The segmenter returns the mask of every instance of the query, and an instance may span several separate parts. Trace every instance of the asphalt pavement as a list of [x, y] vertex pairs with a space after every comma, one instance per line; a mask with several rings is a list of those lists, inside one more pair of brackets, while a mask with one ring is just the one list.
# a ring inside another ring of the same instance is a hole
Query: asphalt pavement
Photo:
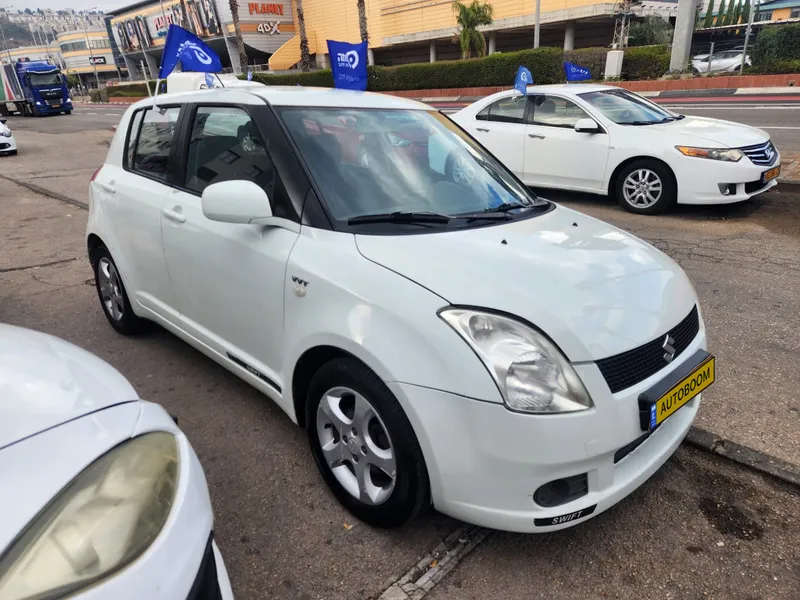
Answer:
[[[204, 465], [215, 509], [215, 529], [238, 598], [347, 599], [375, 598], [461, 525], [435, 513], [401, 531], [380, 532], [353, 520], [330, 496], [315, 469], [303, 434], [273, 403], [195, 350], [156, 326], [140, 337], [126, 338], [114, 333], [100, 312], [83, 243], [87, 211], [10, 183], [8, 176], [84, 203], [90, 174], [102, 164], [117, 116], [111, 108], [84, 107], [67, 116], [38, 119], [12, 119], [21, 154], [0, 159], [0, 273], [0, 320], [56, 334], [102, 356], [129, 378], [141, 396], [161, 403], [177, 416]], [[546, 598], [550, 599], [645, 598], [796, 599], [800, 584], [798, 490], [709, 454], [683, 447], [652, 480], [616, 508], [575, 529], [539, 537], [492, 533], [426, 597], [441, 599]], [[689, 274], [699, 295], [713, 353], [718, 357], [718, 382], [704, 396], [697, 423], [718, 435], [800, 465], [798, 341], [800, 282], [800, 187], [779, 186], [777, 190], [743, 205], [714, 208], [681, 207], [664, 217], [642, 217], [626, 213], [607, 198], [545, 192], [552, 199], [630, 230], [673, 256]]]

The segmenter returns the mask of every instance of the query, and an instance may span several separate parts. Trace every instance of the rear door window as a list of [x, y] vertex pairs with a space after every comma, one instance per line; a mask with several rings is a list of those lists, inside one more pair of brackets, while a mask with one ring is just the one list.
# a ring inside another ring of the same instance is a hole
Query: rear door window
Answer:
[[498, 100], [482, 110], [475, 117], [480, 120], [509, 123], [523, 123], [524, 115], [527, 102], [527, 97], [522, 95], [507, 97]]
[[170, 150], [176, 133], [178, 117], [180, 113], [180, 107], [170, 107], [172, 108], [150, 109], [144, 111], [132, 163], [130, 166], [132, 170], [156, 179], [166, 181], [170, 168]]

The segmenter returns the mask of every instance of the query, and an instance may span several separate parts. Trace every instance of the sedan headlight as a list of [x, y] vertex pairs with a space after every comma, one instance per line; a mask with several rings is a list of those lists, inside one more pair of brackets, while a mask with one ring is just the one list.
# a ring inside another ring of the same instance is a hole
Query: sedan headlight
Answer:
[[744, 154], [739, 149], [725, 149], [703, 148], [680, 146], [676, 146], [677, 150], [686, 156], [697, 157], [730, 162], [737, 162], [743, 158]]
[[494, 379], [508, 408], [512, 410], [531, 413], [561, 413], [581, 411], [593, 406], [591, 399], [576, 372], [557, 347], [542, 334], [515, 320], [501, 315], [466, 309], [445, 309], [438, 314], [468, 343], [485, 365]]
[[9, 138], [12, 137], [12, 134], [10, 130], [6, 130], [4, 131], [0, 131], [0, 136]]
[[0, 559], [0, 598], [7, 600], [30, 598], [48, 600], [66, 597], [115, 573], [137, 559], [153, 542], [163, 527], [174, 501], [179, 477], [179, 454], [176, 437], [168, 433], [156, 432], [137, 437], [114, 448], [91, 464], [68, 484], [34, 519]]

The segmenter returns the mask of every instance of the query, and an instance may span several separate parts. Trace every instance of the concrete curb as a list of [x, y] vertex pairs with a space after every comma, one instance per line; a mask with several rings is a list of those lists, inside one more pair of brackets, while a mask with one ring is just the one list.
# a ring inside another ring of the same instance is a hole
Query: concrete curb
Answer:
[[720, 437], [713, 433], [701, 428], [693, 426], [685, 438], [684, 442], [699, 449], [724, 457], [738, 464], [769, 475], [800, 489], [800, 467], [762, 452]]

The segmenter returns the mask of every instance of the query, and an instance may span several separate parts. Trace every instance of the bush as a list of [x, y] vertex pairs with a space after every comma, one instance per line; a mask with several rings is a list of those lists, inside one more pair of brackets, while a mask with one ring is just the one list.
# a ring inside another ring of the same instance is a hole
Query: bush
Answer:
[[92, 102], [108, 102], [108, 96], [103, 92], [107, 91], [105, 89], [99, 90], [95, 89], [91, 89], [89, 92], [90, 98]]
[[[373, 66], [368, 68], [368, 89], [372, 91], [386, 91], [495, 86], [512, 86], [519, 65], [528, 67], [536, 84], [558, 83], [564, 81], [563, 52], [557, 48], [541, 48], [507, 53], [498, 53], [487, 57], [453, 61], [444, 61], [432, 63], [419, 63], [390, 67]], [[295, 85], [333, 87], [332, 72], [327, 69], [309, 73], [283, 74], [253, 73], [254, 80], [270, 85]]]
[[752, 57], [753, 66], [759, 69], [770, 69], [773, 73], [774, 63], [800, 60], [800, 23], [763, 28], [759, 33], [753, 50]]
[[[144, 97], [148, 96], [148, 85], [151, 93], [155, 93], [156, 85], [156, 81], [152, 80], [146, 83], [121, 85], [113, 86], [109, 86], [105, 88], [108, 96], [115, 97]], [[164, 93], [166, 90], [166, 81], [161, 81], [162, 87], [160, 93]]]
[[622, 68], [622, 79], [626, 81], [653, 79], [659, 78], [668, 72], [671, 52], [670, 47], [665, 45], [647, 46], [626, 48]]
[[792, 60], [783, 60], [770, 63], [759, 67], [755, 66], [750, 68], [745, 68], [745, 74], [789, 74], [800, 73], [800, 59], [794, 59]]
[[564, 51], [563, 61], [570, 62], [589, 69], [594, 80], [603, 80], [605, 71], [606, 57], [609, 50], [606, 48], [586, 48], [584, 49], [572, 50]]

